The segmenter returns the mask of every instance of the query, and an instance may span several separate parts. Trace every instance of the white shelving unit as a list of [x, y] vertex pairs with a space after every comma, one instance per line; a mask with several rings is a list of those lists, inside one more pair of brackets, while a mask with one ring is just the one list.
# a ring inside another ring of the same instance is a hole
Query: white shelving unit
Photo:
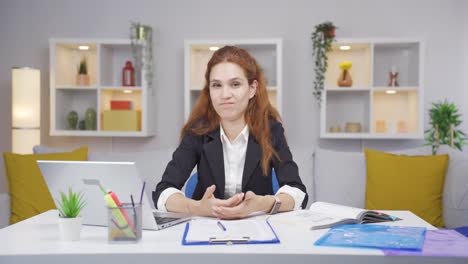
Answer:
[[[377, 139], [423, 139], [423, 100], [424, 96], [423, 71], [423, 44], [420, 40], [406, 39], [338, 39], [332, 46], [332, 50], [328, 55], [328, 67], [325, 77], [325, 86], [321, 106], [321, 123], [320, 138]], [[344, 61], [351, 61], [353, 65], [349, 71], [354, 84], [350, 87], [338, 87], [337, 83], [340, 73], [339, 64]], [[399, 86], [389, 87], [389, 72], [394, 68], [398, 73], [398, 79]], [[361, 127], [361, 132], [346, 132], [346, 123], [359, 123]], [[349, 46], [350, 50], [341, 50], [341, 46]]]
[[185, 99], [184, 106], [184, 114], [185, 120], [187, 120], [193, 107], [196, 102], [205, 83], [204, 77], [207, 64], [214, 52], [208, 48], [212, 47], [221, 47], [227, 45], [234, 45], [245, 49], [255, 58], [262, 68], [267, 80], [269, 98], [272, 105], [274, 105], [281, 115], [282, 111], [282, 39], [204, 39], [200, 40], [191, 39], [185, 40], [184, 63], [184, 76], [185, 80], [184, 95]]
[[[146, 137], [155, 135], [154, 118], [150, 118], [154, 104], [153, 92], [144, 79], [145, 74], [144, 69], [140, 71], [135, 68], [135, 86], [122, 86], [122, 69], [127, 61], [131, 61], [134, 67], [135, 63], [130, 39], [50, 39], [50, 136], [93, 136], [116, 137]], [[138, 111], [138, 128], [124, 131], [104, 130], [103, 121], [103, 111], [111, 110], [110, 105], [111, 100], [122, 100], [131, 101], [132, 109]], [[85, 113], [88, 108], [96, 110], [96, 130], [82, 130], [69, 128], [67, 116], [70, 111], [77, 111], [80, 120], [85, 119]], [[88, 72], [90, 80], [89, 86], [80, 86], [76, 84], [77, 69], [80, 61], [84, 56], [87, 60]], [[145, 42], [138, 42], [134, 50], [141, 56], [144, 51]], [[80, 50], [78, 46], [88, 46], [89, 50]]]

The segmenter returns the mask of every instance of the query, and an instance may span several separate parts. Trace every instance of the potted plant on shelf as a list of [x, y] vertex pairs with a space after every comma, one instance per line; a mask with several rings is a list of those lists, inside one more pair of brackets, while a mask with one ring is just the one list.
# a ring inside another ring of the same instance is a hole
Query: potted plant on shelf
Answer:
[[80, 62], [79, 65], [78, 70], [77, 81], [77, 85], [82, 86], [88, 86], [90, 82], [90, 77], [89, 79], [88, 71], [87, 62], [85, 57], [83, 57]]
[[431, 145], [433, 155], [436, 154], [438, 149], [441, 144], [449, 145], [450, 147], [458, 149], [462, 152], [462, 147], [467, 144], [465, 133], [456, 128], [462, 123], [461, 116], [458, 112], [457, 106], [453, 103], [449, 103], [446, 99], [442, 102], [432, 103], [432, 107], [429, 111], [430, 121], [431, 128], [425, 131], [426, 136], [425, 140], [427, 145]]
[[84, 208], [85, 204], [82, 193], [73, 192], [71, 188], [69, 188], [68, 195], [60, 191], [60, 200], [58, 200], [59, 220], [59, 227], [62, 239], [68, 241], [75, 241], [80, 239], [80, 234], [82, 222], [82, 217], [80, 214], [81, 210]]
[[331, 45], [335, 38], [335, 32], [337, 28], [332, 22], [328, 21], [323, 23], [322, 23], [315, 26], [315, 30], [312, 34], [313, 48], [313, 55], [315, 58], [315, 73], [314, 90], [313, 95], [317, 100], [320, 105], [322, 97], [322, 92], [324, 88], [325, 73], [327, 69], [328, 63], [327, 53], [331, 50]]

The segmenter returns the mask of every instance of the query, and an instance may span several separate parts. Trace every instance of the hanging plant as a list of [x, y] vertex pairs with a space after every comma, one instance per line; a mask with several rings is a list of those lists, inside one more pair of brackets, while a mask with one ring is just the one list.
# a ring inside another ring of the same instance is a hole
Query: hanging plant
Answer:
[[453, 148], [456, 148], [462, 151], [462, 146], [467, 144], [465, 133], [456, 128], [462, 123], [461, 114], [459, 114], [456, 105], [445, 100], [444, 102], [432, 103], [432, 107], [429, 111], [430, 121], [431, 128], [425, 131], [426, 135], [425, 142], [426, 140], [426, 145], [431, 145], [433, 155], [437, 154], [438, 147], [442, 144], [448, 145]]
[[[134, 58], [135, 71], [139, 72], [144, 69], [144, 79], [149, 87], [152, 87], [153, 75], [153, 55], [152, 46], [153, 48], [152, 34], [153, 32], [152, 27], [135, 22], [131, 21], [130, 30], [130, 36], [131, 42], [132, 54]], [[141, 44], [143, 48], [140, 52], [140, 46]]]
[[313, 48], [313, 55], [315, 58], [315, 73], [314, 90], [313, 94], [320, 105], [322, 98], [322, 94], [324, 87], [325, 73], [327, 69], [328, 63], [327, 53], [331, 50], [331, 45], [335, 38], [335, 32], [337, 27], [333, 25], [333, 23], [329, 21], [322, 23], [315, 26], [315, 30], [312, 34]]

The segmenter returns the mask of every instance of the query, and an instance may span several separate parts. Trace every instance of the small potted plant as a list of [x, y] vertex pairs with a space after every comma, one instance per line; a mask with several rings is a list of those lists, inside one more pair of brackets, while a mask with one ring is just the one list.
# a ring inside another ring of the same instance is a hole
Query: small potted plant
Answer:
[[331, 50], [331, 45], [335, 38], [335, 32], [337, 28], [332, 22], [329, 21], [322, 23], [315, 26], [315, 30], [312, 34], [313, 48], [313, 55], [315, 58], [315, 73], [314, 90], [313, 94], [320, 105], [322, 98], [322, 92], [324, 88], [325, 73], [327, 69], [328, 63], [327, 53]]
[[86, 58], [84, 56], [79, 63], [77, 79], [76, 81], [78, 86], [88, 86], [90, 83], [90, 79], [88, 74], [88, 70]]
[[75, 241], [80, 239], [80, 234], [82, 222], [82, 217], [80, 214], [81, 210], [84, 208], [85, 204], [82, 193], [73, 192], [71, 188], [69, 188], [68, 195], [60, 191], [60, 200], [58, 200], [59, 220], [59, 227], [62, 239], [68, 241]]
[[436, 154], [438, 149], [441, 144], [448, 145], [461, 151], [463, 146], [467, 144], [465, 133], [456, 128], [462, 123], [461, 116], [458, 112], [457, 106], [453, 103], [449, 103], [446, 99], [442, 102], [432, 103], [432, 107], [429, 111], [430, 121], [431, 128], [425, 131], [426, 136], [425, 140], [427, 145], [431, 145], [433, 155]]

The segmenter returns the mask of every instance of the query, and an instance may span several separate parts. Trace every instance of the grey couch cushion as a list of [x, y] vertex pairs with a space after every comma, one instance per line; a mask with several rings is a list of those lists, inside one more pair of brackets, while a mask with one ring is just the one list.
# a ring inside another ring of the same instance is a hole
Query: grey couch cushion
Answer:
[[446, 146], [442, 146], [437, 153], [446, 153], [450, 155], [449, 165], [446, 176], [443, 195], [443, 216], [446, 227], [453, 228], [463, 226], [468, 226], [468, 153], [452, 149]]
[[293, 160], [295, 161], [298, 166], [299, 171], [299, 175], [303, 183], [306, 187], [309, 198], [308, 202], [307, 207], [314, 201], [314, 187], [313, 189], [314, 183], [314, 155], [313, 148], [301, 146], [290, 146], [290, 149], [293, 156]]
[[8, 193], [0, 193], [0, 229], [4, 227], [9, 225], [9, 221], [11, 213], [10, 208], [10, 198]]
[[33, 147], [33, 153], [36, 154], [44, 154], [51, 153], [64, 152], [68, 152], [73, 150], [71, 149], [57, 148], [49, 147], [42, 145], [37, 145]]
[[365, 158], [363, 152], [344, 152], [334, 151], [317, 148], [315, 152], [314, 192], [316, 201], [322, 201], [346, 205], [355, 207], [364, 208], [366, 179], [366, 173]]

